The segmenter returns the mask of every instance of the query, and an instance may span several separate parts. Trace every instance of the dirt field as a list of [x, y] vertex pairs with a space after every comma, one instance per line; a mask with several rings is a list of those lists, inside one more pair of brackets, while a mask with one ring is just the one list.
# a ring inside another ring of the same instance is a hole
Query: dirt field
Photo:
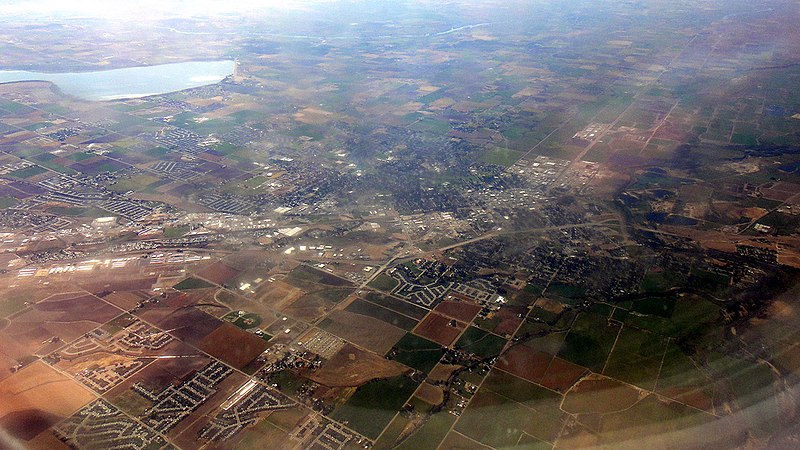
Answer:
[[405, 331], [380, 320], [369, 317], [340, 310], [335, 310], [329, 314], [327, 318], [320, 322], [319, 326], [329, 332], [363, 347], [382, 355], [389, 351], [395, 343], [405, 335]]
[[192, 345], [198, 345], [208, 336], [226, 323], [210, 315], [191, 307], [177, 310], [157, 323], [160, 328], [172, 334], [182, 340]]
[[600, 438], [596, 433], [589, 430], [579, 424], [576, 424], [572, 427], [566, 427], [558, 440], [559, 448], [571, 449], [576, 448], [597, 448], [601, 445]]
[[157, 278], [134, 275], [126, 277], [114, 277], [107, 275], [94, 278], [82, 280], [79, 284], [82, 288], [94, 294], [98, 294], [106, 292], [119, 291], [149, 290], [157, 280]]
[[496, 367], [532, 382], [540, 382], [554, 356], [538, 351], [524, 345], [517, 345], [508, 349], [497, 361]]
[[464, 302], [466, 301], [459, 301], [445, 300], [435, 307], [434, 311], [454, 319], [467, 323], [471, 322], [481, 309], [481, 307], [475, 304]]
[[19, 359], [35, 353], [45, 354], [64, 343], [75, 339], [123, 312], [119, 309], [91, 295], [77, 293], [64, 295], [55, 295], [36, 304], [30, 309], [17, 315], [0, 330], [0, 352], [13, 359]]
[[484, 445], [455, 431], [450, 431], [438, 448], [442, 450], [461, 450], [465, 449], [484, 450], [489, 450], [492, 448]]
[[618, 412], [604, 415], [598, 431], [603, 443], [610, 447], [632, 446], [638, 448], [740, 448], [745, 446], [738, 426], [724, 419], [718, 421], [711, 415], [675, 402], [668, 401], [651, 394], [629, 408]]
[[710, 412], [714, 410], [713, 391], [707, 387], [674, 387], [667, 389], [659, 389], [659, 393], [665, 396], [702, 410]]
[[127, 413], [135, 416], [140, 414], [148, 407], [152, 405], [140, 395], [130, 389], [133, 384], [139, 383], [151, 391], [157, 392], [187, 376], [193, 371], [201, 369], [211, 361], [207, 356], [199, 356], [198, 352], [190, 353], [191, 349], [184, 354], [198, 354], [198, 356], [172, 359], [158, 359], [120, 384], [111, 389], [104, 397], [109, 401]]
[[137, 306], [140, 301], [144, 301], [150, 298], [150, 294], [145, 291], [130, 291], [126, 292], [115, 292], [102, 297], [105, 300], [124, 310], [129, 310]]
[[428, 379], [434, 381], [446, 381], [452, 373], [452, 372], [461, 367], [456, 365], [442, 364], [441, 363], [436, 365], [432, 371], [428, 374]]
[[443, 392], [441, 388], [428, 383], [422, 383], [416, 392], [415, 396], [421, 399], [430, 404], [435, 405], [439, 404], [443, 398]]
[[269, 253], [258, 250], [251, 251], [245, 250], [228, 255], [223, 261], [226, 265], [240, 271], [245, 271], [258, 265], [267, 267], [271, 265], [265, 262], [269, 257]]
[[279, 280], [264, 283], [257, 289], [255, 301], [273, 310], [282, 310], [290, 305], [303, 295], [303, 291]]
[[540, 384], [546, 387], [560, 392], [564, 392], [570, 388], [584, 374], [588, 372], [588, 370], [580, 366], [570, 363], [556, 356], [551, 363], [542, 379], [541, 378]]
[[253, 334], [242, 330], [234, 325], [226, 322], [204, 338], [203, 338], [198, 347], [203, 350], [236, 368], [241, 369], [253, 360], [267, 348], [267, 342]]
[[36, 438], [26, 443], [26, 445], [28, 450], [71, 450], [71, 447], [61, 441], [52, 433], [40, 433]]
[[312, 294], [306, 294], [297, 299], [289, 305], [280, 310], [286, 314], [303, 321], [314, 322], [323, 316], [335, 306], [335, 303], [327, 301], [319, 296]]
[[[0, 289], [0, 317], [6, 317], [16, 312], [49, 296], [54, 292], [64, 292], [77, 291], [77, 287], [73, 284], [69, 283], [52, 283], [48, 285], [19, 283], [19, 285], [15, 275], [13, 278], [7, 276], [0, 279], [0, 286], [4, 286]], [[16, 285], [13, 287], [4, 287], [10, 285]]]
[[[0, 352], [0, 382], [6, 378], [10, 377], [12, 374], [11, 369], [17, 364], [16, 360]], [[0, 345], [2, 345], [1, 341]]]
[[298, 121], [303, 123], [321, 125], [337, 118], [334, 113], [316, 108], [309, 107], [302, 110], [294, 114], [293, 113], [293, 118]]
[[576, 414], [600, 413], [602, 414], [624, 410], [632, 406], [643, 397], [642, 392], [631, 386], [603, 376], [593, 374], [578, 382], [575, 386], [566, 393], [563, 401], [562, 408], [565, 412]]
[[220, 261], [218, 261], [198, 272], [197, 275], [205, 279], [221, 286], [242, 273], [242, 272], [226, 265]]
[[518, 317], [518, 313], [523, 315], [527, 312], [527, 308], [519, 306], [508, 306], [495, 313], [501, 320], [493, 332], [501, 336], [506, 336], [510, 338], [518, 328], [523, 319]]
[[286, 450], [291, 449], [297, 445], [297, 441], [290, 439], [288, 432], [279, 428], [268, 421], [262, 421], [254, 426], [246, 429], [241, 433], [239, 445], [234, 448], [242, 449], [257, 448], [281, 450]]
[[261, 106], [257, 104], [249, 102], [243, 102], [241, 103], [229, 104], [215, 110], [204, 113], [204, 116], [208, 117], [212, 119], [219, 119], [239, 111], [242, 111], [250, 109], [257, 109]]
[[467, 326], [465, 323], [456, 321], [454, 327], [448, 324], [454, 319], [432, 312], [415, 328], [414, 333], [447, 347], [451, 345], [459, 336]]
[[214, 299], [215, 290], [212, 288], [208, 289], [198, 289], [185, 292], [171, 293], [165, 297], [157, 297], [155, 303], [148, 303], [141, 309], [136, 312], [136, 315], [147, 321], [154, 323], [158, 323], [167, 319], [171, 316], [179, 311], [196, 304], [209, 303], [216, 303]]
[[302, 374], [313, 381], [329, 387], [351, 387], [359, 386], [375, 378], [386, 378], [398, 376], [409, 370], [400, 364], [385, 359], [372, 353], [361, 350], [351, 344], [347, 344], [320, 368], [313, 372]]
[[127, 356], [108, 353], [109, 352], [102, 351], [78, 357], [70, 360], [62, 358], [55, 366], [64, 371], [74, 375], [93, 366], [107, 366], [119, 363], [127, 363], [135, 359]]
[[0, 385], [0, 426], [15, 438], [28, 441], [59, 421], [68, 416], [95, 398], [90, 391], [62, 375], [42, 362], [35, 362], [6, 379]]
[[183, 448], [193, 448], [197, 447], [197, 439], [200, 429], [208, 423], [215, 412], [215, 409], [221, 404], [234, 392], [247, 381], [247, 377], [238, 373], [234, 372], [219, 383], [216, 387], [216, 392], [212, 395], [194, 411], [177, 424], [175, 428], [169, 431], [168, 436], [174, 438], [174, 443]]

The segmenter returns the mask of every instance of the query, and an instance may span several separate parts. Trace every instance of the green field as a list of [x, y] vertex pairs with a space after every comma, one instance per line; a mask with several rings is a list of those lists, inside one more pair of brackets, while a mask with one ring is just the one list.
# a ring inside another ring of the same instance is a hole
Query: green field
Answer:
[[47, 169], [37, 165], [33, 165], [22, 169], [15, 170], [9, 173], [9, 176], [17, 178], [28, 178], [47, 172]]
[[576, 319], [565, 340], [559, 356], [574, 363], [588, 368], [594, 371], [602, 370], [616, 338], [619, 329], [618, 325], [611, 324], [604, 318], [592, 313], [582, 313]]
[[721, 353], [712, 353], [709, 357], [708, 363], [715, 376], [719, 379], [725, 380], [726, 385], [730, 388], [743, 412], [743, 418], [747, 421], [750, 432], [755, 435], [768, 436], [780, 430], [781, 409], [776, 398], [773, 384], [776, 380], [775, 375], [767, 365]]
[[660, 336], [627, 327], [623, 327], [608, 361], [604, 374], [649, 390], [654, 389], [666, 348], [666, 340]]
[[647, 297], [642, 299], [638, 299], [634, 301], [631, 310], [643, 314], [663, 317], [668, 319], [672, 316], [677, 300], [675, 297]]
[[488, 390], [480, 390], [472, 399], [455, 426], [455, 430], [484, 444], [497, 448], [511, 448], [516, 445], [530, 423], [532, 418], [530, 410], [511, 400]]
[[346, 310], [354, 313], [369, 316], [381, 320], [399, 328], [409, 331], [415, 327], [418, 322], [415, 320], [391, 310], [382, 307], [361, 299], [357, 299], [347, 306]]
[[[603, 444], [613, 446], [634, 439], [645, 448], [658, 448], [666, 446], [678, 448], [683, 448], [680, 439], [687, 436], [683, 433], [675, 433], [679, 430], [691, 430], [704, 425], [703, 432], [713, 434], [715, 442], [719, 442], [729, 436], [735, 439], [736, 433], [723, 428], [719, 422], [715, 423], [715, 417], [684, 405], [676, 402], [669, 403], [660, 401], [656, 396], [652, 394], [637, 403], [629, 409], [616, 413], [607, 414], [603, 418], [600, 430]], [[729, 447], [726, 445], [716, 444], [723, 448]]]
[[537, 318], [547, 323], [551, 323], [557, 320], [559, 316], [557, 314], [539, 307], [535, 305], [531, 310], [529, 317], [533, 318]]
[[237, 444], [235, 449], [268, 448], [280, 445], [288, 440], [290, 436], [287, 431], [283, 430], [266, 420], [257, 424], [253, 427], [248, 429], [244, 436]]
[[7, 209], [17, 204], [18, 200], [16, 198], [7, 196], [2, 196], [4, 197], [0, 197], [0, 209]]
[[495, 369], [486, 378], [481, 386], [481, 389], [487, 389], [508, 398], [523, 404], [528, 407], [553, 413], [558, 412], [561, 399], [561, 395], [553, 391], [544, 388], [501, 370]]
[[430, 417], [425, 424], [406, 440], [396, 447], [399, 450], [436, 450], [439, 443], [443, 440], [457, 418], [444, 410]]
[[693, 388], [696, 389], [707, 386], [710, 393], [712, 386], [712, 382], [706, 373], [693, 361], [691, 357], [683, 352], [674, 342], [670, 342], [666, 347], [658, 379], [657, 392], [662, 393], [676, 388], [681, 389]]
[[509, 304], [515, 306], [523, 305], [524, 306], [532, 305], [541, 295], [544, 289], [543, 287], [533, 283], [528, 283], [524, 289], [520, 291], [510, 299]]
[[684, 282], [686, 277], [673, 271], [660, 271], [662, 272], [649, 273], [645, 275], [640, 285], [640, 289], [645, 292], [662, 292], [674, 287], [679, 286]]
[[241, 184], [251, 189], [255, 189], [256, 188], [262, 184], [267, 181], [267, 178], [259, 175], [249, 179]]
[[13, 295], [5, 298], [0, 299], [0, 317], [5, 317], [10, 315], [27, 307], [24, 302], [29, 301], [29, 298], [23, 295]]
[[506, 340], [498, 336], [471, 326], [466, 330], [455, 344], [455, 348], [461, 349], [472, 353], [483, 358], [499, 355], [506, 342]]
[[258, 327], [262, 322], [262, 318], [258, 314], [245, 312], [245, 313], [240, 315], [238, 311], [231, 311], [221, 318], [232, 323], [238, 327], [246, 330]]
[[31, 111], [33, 109], [26, 105], [12, 101], [3, 99], [5, 100], [0, 101], [0, 110], [7, 111], [11, 113], [17, 113], [21, 114], [27, 111]]
[[85, 159], [89, 159], [95, 156], [93, 153], [79, 152], [77, 152], [70, 155], [67, 158], [70, 160], [75, 162], [79, 162], [85, 160]]
[[48, 211], [54, 214], [71, 217], [75, 217], [83, 215], [87, 208], [77, 207], [53, 206], [48, 209]]
[[313, 294], [319, 297], [328, 302], [337, 303], [343, 300], [349, 296], [355, 290], [351, 288], [325, 288], [325, 289], [314, 291]]
[[187, 233], [191, 229], [187, 226], [180, 227], [168, 227], [164, 228], [164, 238], [175, 238], [180, 237]]
[[[63, 174], [73, 175], [82, 172], [67, 166], [63, 166], [49, 161], [45, 161], [40, 163], [42, 166]], [[106, 165], [106, 171], [113, 172], [121, 168], [113, 165]], [[85, 171], [81, 171], [87, 174], [96, 174], [101, 171], [89, 170]]]
[[719, 307], [708, 301], [696, 296], [688, 295], [678, 298], [674, 305], [671, 316], [667, 318], [659, 316], [646, 316], [630, 314], [626, 315], [624, 319], [625, 324], [657, 333], [662, 335], [676, 337], [687, 336], [704, 330], [719, 319], [720, 313]]
[[481, 156], [480, 160], [488, 164], [492, 164], [507, 167], [512, 165], [522, 156], [522, 152], [521, 152], [506, 148], [495, 147], [491, 149], [484, 151]]
[[358, 388], [348, 401], [334, 410], [331, 416], [335, 420], [346, 422], [348, 426], [374, 440], [390, 422], [417, 388], [418, 384], [409, 378], [404, 376], [372, 381]]
[[586, 288], [579, 286], [575, 286], [559, 283], [551, 283], [547, 289], [547, 293], [557, 295], [557, 296], [571, 299], [580, 298], [584, 297], [586, 292]]
[[442, 347], [436, 343], [410, 333], [408, 333], [393, 346], [396, 350], [394, 360], [425, 373], [429, 373], [445, 353]]
[[370, 287], [386, 292], [390, 292], [398, 286], [399, 282], [393, 278], [385, 274], [381, 273], [374, 279], [369, 283]]
[[395, 417], [382, 433], [380, 437], [375, 443], [372, 449], [379, 450], [389, 450], [395, 448], [396, 444], [396, 441], [409, 423], [410, 423], [410, 419], [401, 414]]
[[127, 177], [120, 178], [108, 188], [116, 192], [141, 191], [151, 184], [160, 180], [160, 178], [150, 174], [137, 174], [129, 178]]
[[689, 286], [714, 294], [723, 293], [730, 284], [730, 276], [695, 268], [691, 272], [689, 278]]
[[162, 147], [155, 147], [144, 152], [146, 153], [146, 154], [155, 158], [159, 158], [169, 153], [170, 151], [169, 149]]
[[287, 281], [294, 286], [302, 288], [307, 288], [309, 283], [318, 283], [333, 286], [349, 286], [353, 283], [333, 275], [305, 265], [299, 265], [288, 274]]
[[423, 308], [406, 301], [397, 299], [396, 298], [374, 292], [367, 292], [364, 296], [365, 299], [371, 302], [413, 318], [417, 320], [421, 320], [427, 315], [428, 311]]
[[295, 395], [300, 387], [304, 384], [306, 380], [295, 375], [288, 370], [282, 370], [282, 371], [270, 374], [268, 379], [269, 383], [277, 384], [277, 389], [288, 395]]
[[213, 285], [203, 280], [196, 278], [187, 278], [182, 281], [174, 286], [174, 289], [179, 290], [184, 290], [199, 289], [213, 287]]
[[535, 437], [536, 446], [541, 445], [543, 441], [553, 442], [560, 432], [563, 424], [563, 416], [560, 406], [562, 398], [559, 394], [499, 370], [493, 370], [481, 386], [481, 390], [497, 394], [506, 399], [513, 400], [528, 409], [525, 414], [529, 419], [525, 427], [525, 433]]
[[473, 321], [474, 325], [481, 329], [489, 332], [493, 332], [499, 326], [503, 319], [497, 315], [493, 315], [490, 317], [483, 317], [477, 316]]

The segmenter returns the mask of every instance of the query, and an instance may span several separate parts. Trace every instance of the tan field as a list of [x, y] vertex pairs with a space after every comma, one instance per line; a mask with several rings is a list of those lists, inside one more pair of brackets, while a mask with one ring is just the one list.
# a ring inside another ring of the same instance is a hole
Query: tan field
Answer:
[[362, 350], [352, 345], [347, 344], [325, 364], [317, 370], [303, 375], [313, 381], [329, 387], [342, 387], [359, 386], [373, 379], [394, 377], [405, 373], [408, 369], [398, 363], [387, 360], [373, 353]]
[[0, 397], [3, 401], [0, 405], [0, 425], [13, 436], [23, 440], [30, 440], [43, 431], [59, 421], [67, 417], [95, 398], [89, 390], [62, 375], [42, 362], [35, 362], [5, 379], [0, 387]]

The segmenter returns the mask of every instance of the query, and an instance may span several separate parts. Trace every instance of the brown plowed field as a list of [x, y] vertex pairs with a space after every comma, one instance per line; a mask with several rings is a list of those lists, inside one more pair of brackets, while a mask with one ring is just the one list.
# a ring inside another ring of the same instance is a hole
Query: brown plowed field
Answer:
[[468, 303], [464, 301], [458, 301], [446, 300], [438, 304], [433, 310], [444, 315], [467, 323], [471, 322], [481, 309], [481, 307], [475, 304]]
[[524, 345], [517, 345], [508, 349], [497, 361], [496, 367], [518, 376], [532, 382], [540, 382], [554, 356], [538, 351]]
[[465, 323], [457, 321], [455, 327], [450, 326], [451, 318], [432, 312], [414, 329], [414, 333], [438, 343], [443, 346], [450, 346], [459, 336], [467, 326]]

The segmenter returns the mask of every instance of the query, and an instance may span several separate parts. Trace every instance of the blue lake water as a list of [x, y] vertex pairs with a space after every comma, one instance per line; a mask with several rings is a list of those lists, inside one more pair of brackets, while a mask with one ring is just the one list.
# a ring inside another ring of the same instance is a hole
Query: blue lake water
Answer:
[[231, 60], [222, 61], [201, 61], [107, 70], [103, 71], [64, 73], [52, 73], [9, 70], [0, 70], [0, 83], [24, 81], [48, 81], [54, 83], [64, 94], [88, 100], [97, 101], [140, 97], [171, 92], [217, 83], [233, 73], [235, 62]]

